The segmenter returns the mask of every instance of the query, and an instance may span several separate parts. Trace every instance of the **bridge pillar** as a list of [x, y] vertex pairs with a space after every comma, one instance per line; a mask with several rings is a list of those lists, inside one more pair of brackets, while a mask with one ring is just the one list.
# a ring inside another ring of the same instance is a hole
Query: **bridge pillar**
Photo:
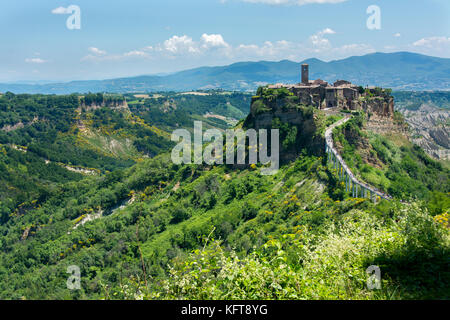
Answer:
[[338, 162], [338, 173], [339, 181], [343, 180], [342, 179], [342, 166], [340, 162]]

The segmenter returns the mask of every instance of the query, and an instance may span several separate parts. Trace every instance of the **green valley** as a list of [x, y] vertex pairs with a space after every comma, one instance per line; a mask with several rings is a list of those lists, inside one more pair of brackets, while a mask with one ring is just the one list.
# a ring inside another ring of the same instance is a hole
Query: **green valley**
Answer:
[[[214, 91], [112, 95], [99, 94], [58, 96], [4, 94], [0, 99], [1, 127], [9, 129], [0, 131], [0, 162], [2, 185], [0, 196], [0, 299], [353, 299], [450, 299], [448, 286], [450, 282], [449, 183], [450, 172], [446, 163], [431, 159], [421, 148], [411, 144], [402, 119], [381, 116], [389, 107], [370, 91], [364, 93], [360, 104], [369, 109], [330, 111], [303, 104], [286, 90], [263, 87], [253, 96], [243, 93]], [[262, 165], [176, 165], [170, 159], [170, 132], [176, 128], [192, 128], [193, 120], [203, 120], [206, 128], [224, 129], [234, 125], [245, 128], [276, 128], [280, 130], [282, 165], [275, 175], [261, 176]], [[327, 160], [323, 135], [327, 127], [350, 113], [353, 119], [333, 131], [334, 141], [343, 158], [357, 177], [392, 195], [394, 200], [371, 201], [366, 198], [352, 196]], [[374, 265], [382, 269], [381, 290], [367, 289], [367, 268]], [[66, 285], [68, 267], [74, 265], [81, 269], [81, 290], [69, 290]], [[389, 126], [390, 131], [380, 134], [370, 129], [375, 124]], [[69, 167], [93, 170], [93, 174], [72, 171]]]

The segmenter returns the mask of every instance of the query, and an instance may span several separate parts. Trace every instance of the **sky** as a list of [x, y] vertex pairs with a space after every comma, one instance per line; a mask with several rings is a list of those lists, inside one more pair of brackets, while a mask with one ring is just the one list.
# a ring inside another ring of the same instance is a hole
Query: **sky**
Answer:
[[64, 81], [114, 78], [150, 74], [164, 74], [201, 66], [225, 65], [240, 61], [278, 61], [286, 59], [298, 62], [308, 58], [316, 58], [327, 61], [376, 52], [410, 51], [440, 57], [450, 58], [450, 0], [163, 0], [2, 0], [0, 4], [0, 82], [38, 81]]

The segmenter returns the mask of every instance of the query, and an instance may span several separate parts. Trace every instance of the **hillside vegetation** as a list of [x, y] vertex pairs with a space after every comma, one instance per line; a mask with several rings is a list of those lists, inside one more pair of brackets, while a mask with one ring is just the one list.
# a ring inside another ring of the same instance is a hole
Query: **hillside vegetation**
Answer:
[[365, 118], [362, 113], [348, 122], [344, 127], [335, 129], [334, 134], [334, 139], [338, 144], [345, 161], [362, 180], [399, 199], [424, 199], [431, 203], [432, 199], [445, 197], [450, 190], [450, 171], [440, 162], [432, 159], [419, 147], [411, 143], [404, 135], [393, 132], [387, 132], [383, 135], [375, 134], [364, 129]]
[[[1, 206], [3, 213], [0, 229], [0, 298], [9, 299], [449, 299], [450, 270], [449, 265], [450, 237], [448, 217], [450, 188], [448, 182], [449, 171], [408, 142], [364, 132], [364, 117], [357, 117], [343, 128], [336, 130], [335, 135], [342, 147], [344, 157], [364, 179], [389, 191], [398, 190], [394, 200], [372, 203], [368, 199], [352, 198], [327, 162], [317, 142], [325, 127], [338, 120], [340, 116], [325, 117], [323, 113], [306, 106], [296, 108], [316, 131], [308, 136], [274, 118], [271, 123], [279, 127], [286, 150], [299, 146], [294, 160], [287, 159], [275, 175], [262, 177], [260, 165], [240, 166], [175, 165], [161, 143], [170, 129], [203, 117], [206, 112], [219, 114], [218, 109], [224, 108], [222, 116], [231, 118], [236, 109], [243, 111], [233, 95], [212, 96], [173, 94], [161, 97], [125, 96], [122, 103], [128, 102], [122, 111], [96, 103], [78, 109], [77, 96], [41, 98], [70, 100], [70, 111], [60, 115], [66, 125], [55, 133], [55, 140], [38, 140], [45, 132], [32, 136], [21, 145], [29, 150], [36, 140], [49, 155], [60, 153], [73, 163], [80, 160], [71, 156], [70, 150], [85, 150], [97, 155], [98, 173], [94, 175], [74, 174], [55, 163], [62, 171], [54, 171], [53, 181], [44, 180], [40, 165], [48, 165], [36, 151], [25, 152], [10, 147], [19, 140], [18, 130], [33, 130], [40, 122], [0, 134], [4, 137], [0, 159], [11, 169], [43, 186], [43, 190], [31, 188], [29, 193], [10, 175], [5, 181], [19, 190], [22, 198], [13, 197], [2, 188]], [[382, 273], [381, 290], [368, 290], [366, 269], [373, 265], [379, 266]], [[78, 265], [81, 270], [81, 290], [67, 290], [67, 266]], [[16, 101], [24, 96], [1, 97], [9, 116], [18, 116], [14, 110], [29, 104]], [[53, 148], [64, 136], [73, 139], [72, 149]], [[359, 156], [359, 141], [368, 142], [371, 157]], [[129, 139], [129, 148], [122, 147], [121, 152], [106, 148], [112, 140], [123, 145]], [[103, 159], [115, 159], [117, 165], [106, 171], [108, 161]], [[190, 110], [183, 102], [190, 100], [199, 104]], [[39, 101], [41, 96], [26, 96], [32, 102]], [[176, 122], [166, 122], [165, 114]], [[66, 171], [75, 175], [63, 176]], [[219, 122], [222, 129], [227, 123]]]
[[[209, 168], [173, 165], [167, 156], [159, 156], [125, 170], [66, 184], [38, 208], [16, 216], [1, 226], [1, 298], [103, 298], [120, 299], [124, 298], [261, 299], [290, 299], [294, 298], [331, 299], [448, 298], [449, 269], [448, 264], [449, 244], [446, 214], [434, 219], [424, 203], [402, 204], [396, 201], [373, 204], [366, 199], [350, 198], [320, 158], [304, 156], [282, 168], [277, 175], [268, 178], [260, 175], [257, 168], [240, 170], [224, 167]], [[379, 265], [383, 271], [383, 291], [367, 291], [365, 269], [371, 265]], [[82, 290], [73, 292], [65, 288], [66, 267], [78, 264], [82, 271]], [[74, 229], [75, 224], [83, 217], [99, 210], [103, 211], [103, 217]], [[31, 231], [27, 240], [19, 240], [27, 228]]]
[[446, 110], [450, 109], [450, 92], [446, 91], [433, 91], [429, 92], [425, 91], [398, 91], [392, 93], [396, 101], [396, 107], [399, 109], [404, 109], [408, 110], [417, 111], [423, 104], [427, 104], [431, 106]]
[[147, 157], [152, 157], [171, 148], [170, 132], [179, 127], [191, 128], [195, 119], [203, 120], [211, 127], [227, 128], [230, 124], [219, 119], [202, 117], [209, 112], [223, 118], [242, 117], [245, 111], [246, 99], [250, 96], [242, 93], [209, 93], [205, 96], [170, 94], [158, 95], [157, 99], [140, 99], [133, 104], [134, 95], [113, 95], [95, 94], [58, 96], [48, 95], [16, 95], [9, 92], [0, 96], [0, 168], [2, 173], [0, 180], [2, 187], [0, 191], [0, 213], [4, 221], [19, 205], [33, 208], [31, 201], [43, 202], [58, 185], [71, 181], [79, 181], [87, 174], [101, 174], [127, 168]]

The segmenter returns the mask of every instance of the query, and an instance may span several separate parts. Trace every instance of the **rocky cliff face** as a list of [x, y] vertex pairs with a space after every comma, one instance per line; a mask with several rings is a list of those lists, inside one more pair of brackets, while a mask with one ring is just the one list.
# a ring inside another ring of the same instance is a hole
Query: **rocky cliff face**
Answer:
[[400, 133], [398, 134], [408, 135], [409, 131], [407, 125], [402, 123], [396, 123], [393, 119], [376, 116], [372, 116], [366, 121], [365, 129], [373, 132], [379, 134], [385, 134], [389, 132]]
[[385, 119], [389, 119], [394, 120], [394, 98], [392, 97], [387, 98], [379, 97], [375, 97], [369, 99], [362, 102], [362, 108], [368, 115], [372, 115], [376, 117]]
[[403, 109], [400, 110], [411, 128], [412, 132], [412, 141], [420, 146], [430, 155], [438, 159], [450, 159], [450, 110], [440, 109], [427, 104], [423, 104], [418, 110], [414, 111]]
[[388, 132], [392, 132], [407, 135], [409, 134], [409, 129], [407, 124], [401, 119], [396, 119], [394, 108], [394, 98], [390, 96], [379, 97], [373, 97], [361, 102], [361, 109], [365, 111], [367, 119], [365, 129], [369, 130], [378, 134], [383, 134]]
[[[309, 95], [301, 95], [299, 96], [285, 88], [275, 89], [268, 89], [260, 88], [258, 91], [258, 96], [253, 97], [251, 106], [250, 115], [246, 118], [245, 126], [257, 129], [264, 128], [272, 128], [275, 120], [279, 120], [280, 122], [297, 128], [297, 148], [307, 147], [318, 152], [323, 148], [324, 141], [319, 132], [322, 125], [318, 119], [321, 111], [317, 108], [308, 105], [307, 101], [303, 99]], [[375, 89], [367, 90], [364, 95], [352, 101], [351, 110], [361, 110], [365, 112], [367, 116], [367, 120], [366, 129], [379, 133], [394, 132], [407, 133], [407, 129], [404, 124], [396, 123], [394, 109], [394, 98], [390, 95], [390, 91], [379, 88]], [[337, 112], [343, 108], [337, 108], [325, 109], [325, 113], [335, 110]], [[285, 153], [295, 156], [293, 151], [284, 150]]]
[[0, 128], [0, 130], [8, 132], [14, 131], [18, 129], [20, 129], [33, 124], [39, 121], [39, 119], [38, 117], [34, 117], [33, 120], [27, 123], [19, 122], [15, 124], [11, 125], [5, 125], [4, 127]]
[[[263, 129], [280, 128], [280, 153], [282, 161], [288, 161], [296, 159], [299, 153], [303, 148], [307, 148], [309, 152], [319, 155], [323, 153], [324, 145], [324, 138], [319, 134], [321, 123], [317, 114], [318, 110], [313, 107], [302, 106], [291, 101], [287, 98], [273, 98], [266, 99], [259, 97], [253, 97], [250, 113], [244, 124], [245, 128]], [[292, 143], [285, 143], [289, 138], [293, 138]]]
[[[429, 107], [424, 107], [417, 111], [404, 111], [407, 123], [394, 110], [394, 99], [387, 90], [380, 93], [371, 92], [353, 101], [352, 109], [365, 111], [366, 117], [365, 129], [378, 134], [395, 133], [410, 137], [412, 141], [425, 149], [430, 155], [441, 159], [449, 157], [449, 132], [448, 111]], [[321, 112], [317, 108], [305, 106], [302, 100], [284, 91], [274, 91], [270, 92], [261, 90], [258, 96], [253, 97], [250, 114], [245, 121], [245, 126], [257, 129], [266, 128], [272, 128], [275, 120], [279, 120], [280, 122], [297, 128], [297, 151], [306, 148], [320, 154], [324, 141], [319, 133], [324, 124], [317, 120]], [[295, 148], [281, 150], [286, 159], [295, 158]], [[324, 110], [326, 114], [338, 113], [343, 109], [335, 108]], [[367, 160], [375, 166], [379, 165], [375, 161], [371, 161], [369, 153]], [[370, 151], [367, 145], [360, 148]], [[413, 127], [411, 136], [411, 130], [409, 126]]]
[[86, 111], [90, 111], [106, 107], [110, 108], [114, 110], [129, 110], [128, 104], [127, 104], [126, 100], [122, 100], [124, 101], [106, 101], [108, 102], [103, 101], [101, 104], [93, 103], [89, 105], [87, 105], [83, 102], [80, 103], [80, 107], [86, 110]]

